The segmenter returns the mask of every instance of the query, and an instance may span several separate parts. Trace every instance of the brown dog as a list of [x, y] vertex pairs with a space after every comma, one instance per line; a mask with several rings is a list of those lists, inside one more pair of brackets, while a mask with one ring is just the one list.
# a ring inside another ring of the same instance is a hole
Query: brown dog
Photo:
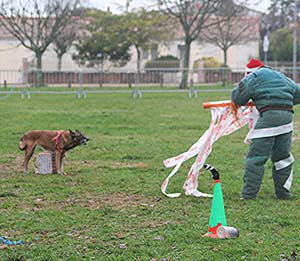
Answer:
[[79, 145], [85, 145], [89, 139], [84, 134], [79, 131], [75, 130], [75, 131], [70, 130], [66, 131], [36, 130], [33, 130], [24, 134], [20, 141], [18, 146], [20, 150], [25, 150], [25, 156], [23, 164], [24, 170], [28, 174], [28, 163], [32, 156], [36, 147], [39, 146], [43, 149], [55, 153], [55, 157], [57, 172], [63, 176], [63, 164], [62, 162], [65, 152]]

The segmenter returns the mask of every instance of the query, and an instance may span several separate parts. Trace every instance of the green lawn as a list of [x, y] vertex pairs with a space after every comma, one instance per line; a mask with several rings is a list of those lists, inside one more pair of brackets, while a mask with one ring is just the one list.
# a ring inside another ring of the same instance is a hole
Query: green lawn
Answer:
[[[16, 94], [6, 97], [0, 95], [1, 126], [0, 131], [0, 236], [6, 236], [11, 240], [24, 240], [22, 245], [6, 247], [0, 246], [0, 260], [153, 260], [254, 260], [284, 260], [289, 258], [292, 251], [300, 254], [299, 232], [300, 228], [299, 171], [299, 108], [296, 107], [293, 152], [296, 162], [294, 169], [293, 198], [287, 202], [273, 199], [273, 184], [271, 174], [271, 163], [267, 164], [261, 192], [256, 201], [239, 201], [239, 195], [242, 184], [243, 162], [248, 149], [243, 140], [247, 132], [246, 128], [221, 139], [215, 145], [207, 163], [212, 164], [220, 171], [228, 226], [240, 228], [239, 239], [222, 240], [202, 237], [207, 231], [212, 199], [185, 196], [175, 199], [165, 197], [160, 190], [160, 186], [171, 170], [164, 167], [162, 161], [187, 150], [208, 128], [210, 121], [210, 111], [202, 109], [202, 102], [230, 99], [230, 92], [200, 92], [197, 98], [189, 99], [186, 93], [145, 93], [141, 99], [132, 99], [130, 93], [88, 94], [87, 99], [76, 99], [74, 95], [55, 95], [33, 94], [30, 99], [22, 99]], [[78, 147], [66, 154], [65, 169], [67, 176], [34, 174], [34, 159], [30, 165], [31, 174], [24, 175], [21, 168], [23, 153], [16, 148], [23, 133], [32, 129], [77, 129], [85, 133], [91, 140], [87, 146]], [[194, 158], [184, 164], [177, 175], [170, 182], [168, 192], [183, 192], [182, 186]], [[201, 192], [212, 193], [213, 182], [208, 171], [202, 171], [199, 180], [199, 188]]]

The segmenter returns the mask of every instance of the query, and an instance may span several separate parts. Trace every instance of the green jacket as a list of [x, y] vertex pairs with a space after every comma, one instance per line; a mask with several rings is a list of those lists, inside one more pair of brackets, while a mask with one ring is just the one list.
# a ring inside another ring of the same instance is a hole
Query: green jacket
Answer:
[[238, 86], [233, 89], [231, 95], [233, 102], [239, 105], [245, 105], [250, 99], [254, 102], [258, 110], [263, 107], [267, 106], [286, 105], [292, 106], [300, 103], [300, 87], [296, 85], [294, 81], [287, 77], [283, 74], [270, 68], [266, 67], [262, 67], [257, 70], [244, 77], [240, 82]]

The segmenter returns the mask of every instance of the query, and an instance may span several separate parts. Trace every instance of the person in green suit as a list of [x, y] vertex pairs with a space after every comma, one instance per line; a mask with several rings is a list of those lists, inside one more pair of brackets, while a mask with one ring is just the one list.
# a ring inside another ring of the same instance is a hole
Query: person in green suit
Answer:
[[292, 181], [293, 165], [294, 160], [291, 151], [293, 123], [293, 105], [300, 103], [300, 87], [296, 85], [294, 81], [287, 77], [283, 74], [264, 65], [260, 60], [252, 59], [247, 65], [247, 69], [245, 75], [238, 85], [232, 90], [231, 95], [232, 102], [239, 106], [245, 105], [248, 101], [252, 100], [256, 108], [259, 112], [259, 117], [256, 123], [251, 137], [251, 141], [248, 153], [245, 162], [245, 167], [243, 179], [244, 183], [241, 194], [241, 199], [255, 199], [260, 189], [264, 173], [264, 166], [269, 158], [273, 162], [272, 175], [274, 183], [275, 195], [276, 199], [289, 199], [291, 195], [290, 189]]

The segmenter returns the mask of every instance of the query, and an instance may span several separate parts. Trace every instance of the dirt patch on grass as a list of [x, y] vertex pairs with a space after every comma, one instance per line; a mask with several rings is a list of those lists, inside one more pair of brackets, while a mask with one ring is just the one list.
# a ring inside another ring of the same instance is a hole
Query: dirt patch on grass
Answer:
[[76, 205], [84, 208], [93, 209], [98, 209], [109, 206], [116, 210], [125, 209], [130, 207], [145, 206], [143, 205], [150, 206], [154, 206], [151, 203], [151, 199], [143, 197], [142, 195], [137, 194], [115, 193], [99, 195], [89, 195], [84, 198], [72, 198], [60, 203], [61, 207], [72, 206]]
[[0, 176], [7, 175], [5, 174], [10, 174], [19, 173], [23, 171], [22, 167], [22, 163], [24, 159], [24, 155], [20, 154], [10, 154], [5, 156], [7, 162], [5, 163], [0, 163]]
[[145, 198], [143, 195], [136, 194], [116, 193], [106, 194], [100, 194], [96, 195], [86, 194], [79, 198], [73, 197], [68, 198], [64, 200], [56, 201], [49, 201], [43, 198], [38, 198], [33, 201], [31, 205], [22, 203], [22, 209], [31, 209], [32, 211], [36, 211], [48, 209], [63, 209], [69, 207], [80, 207], [95, 210], [107, 207], [111, 207], [112, 209], [119, 210], [126, 209], [134, 207], [140, 207], [153, 208], [160, 199]]
[[129, 162], [123, 163], [125, 162], [113, 162], [111, 166], [113, 167], [111, 168], [117, 169], [121, 169], [125, 168], [134, 169], [132, 168], [143, 169], [148, 168], [148, 165], [146, 163], [142, 162]]
[[106, 194], [103, 199], [106, 203], [114, 208], [120, 209], [130, 207], [135, 207], [140, 205], [143, 204], [149, 200], [150, 199], [145, 199], [142, 195], [136, 194], [117, 193], [114, 193], [110, 194]]
[[[22, 152], [18, 154], [8, 154], [3, 156], [3, 159], [5, 159], [5, 163], [0, 163], [0, 176], [14, 175], [14, 174], [18, 175], [23, 174], [25, 175], [24, 168], [23, 170], [22, 164], [24, 160], [24, 153]], [[39, 154], [34, 154], [30, 160], [28, 166], [29, 174], [34, 174], [36, 170], [36, 163], [38, 155]], [[64, 165], [70, 167], [75, 166], [76, 168], [76, 164], [81, 166], [82, 164], [83, 163], [78, 163], [78, 161], [69, 161], [64, 159]], [[85, 161], [84, 160], [84, 164], [91, 168], [93, 165], [92, 163]]]

